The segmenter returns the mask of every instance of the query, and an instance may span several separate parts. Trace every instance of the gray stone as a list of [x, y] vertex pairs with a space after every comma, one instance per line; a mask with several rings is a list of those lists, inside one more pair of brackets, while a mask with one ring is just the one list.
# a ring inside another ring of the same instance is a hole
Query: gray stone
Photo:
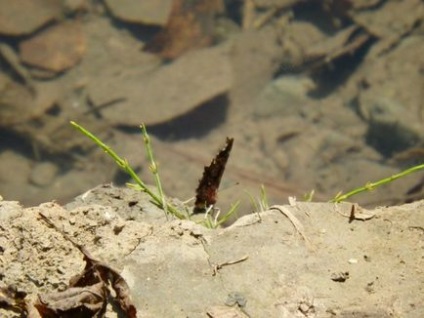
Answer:
[[128, 22], [151, 25], [158, 25], [162, 26], [166, 24], [172, 8], [173, 0], [107, 0], [105, 2], [112, 14], [119, 19]]

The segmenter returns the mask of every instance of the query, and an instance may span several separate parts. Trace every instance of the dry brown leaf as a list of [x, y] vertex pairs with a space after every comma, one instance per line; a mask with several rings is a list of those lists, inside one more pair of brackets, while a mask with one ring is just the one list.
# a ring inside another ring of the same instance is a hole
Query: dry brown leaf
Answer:
[[[71, 279], [69, 289], [61, 293], [39, 296], [39, 303], [35, 304], [40, 313], [40, 309], [48, 313], [52, 313], [63, 312], [64, 308], [68, 312], [72, 312], [79, 310], [78, 317], [102, 317], [107, 304], [107, 296], [109, 292], [106, 284], [110, 283], [116, 294], [116, 299], [118, 302], [121, 310], [125, 313], [127, 318], [137, 318], [137, 312], [131, 298], [128, 285], [119, 273], [105, 264], [93, 258], [87, 250], [82, 246], [76, 243], [68, 236], [57, 228], [47, 217], [40, 213], [39, 214], [46, 223], [53, 227], [78, 249], [83, 254], [86, 265], [84, 271]], [[79, 312], [84, 312], [88, 315], [93, 313], [93, 316], [81, 316]], [[56, 317], [54, 316], [45, 316], [48, 317]], [[86, 293], [91, 293], [91, 296]]]
[[126, 312], [128, 318], [136, 318], [136, 309], [132, 302], [130, 294], [128, 285], [119, 273], [105, 264], [98, 261], [91, 257], [91, 256], [85, 248], [80, 246], [77, 246], [84, 255], [84, 259], [86, 262], [86, 268], [84, 272], [80, 277], [74, 281], [74, 286], [78, 286], [85, 283], [96, 280], [97, 272], [98, 272], [100, 276], [102, 281], [106, 283], [110, 282], [112, 287], [116, 294], [116, 299], [117, 299], [121, 309], [125, 314]]
[[99, 282], [97, 284], [85, 287], [70, 288], [62, 292], [58, 292], [39, 295], [38, 299], [34, 305], [37, 309], [42, 317], [47, 318], [52, 317], [103, 317], [106, 309], [107, 302], [108, 290], [104, 282]]

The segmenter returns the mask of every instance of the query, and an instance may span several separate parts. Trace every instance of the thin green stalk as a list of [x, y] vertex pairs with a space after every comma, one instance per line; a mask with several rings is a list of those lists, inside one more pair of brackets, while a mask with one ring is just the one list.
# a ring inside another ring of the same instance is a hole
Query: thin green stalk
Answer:
[[221, 225], [225, 222], [229, 220], [232, 215], [236, 212], [240, 204], [240, 201], [235, 202], [237, 203], [232, 204], [230, 210], [225, 214], [217, 220], [215, 220], [215, 228]]
[[250, 201], [253, 208], [254, 212], [261, 212], [265, 211], [269, 209], [269, 204], [266, 192], [265, 186], [262, 184], [260, 188], [260, 194], [259, 198], [255, 199], [249, 192], [245, 191], [245, 192], [249, 198]]
[[156, 186], [158, 190], [161, 201], [162, 206], [166, 215], [167, 218], [168, 216], [168, 212], [166, 200], [161, 183], [160, 178], [158, 171], [158, 166], [155, 161], [151, 144], [151, 140], [150, 137], [147, 132], [146, 127], [143, 123], [140, 127], [142, 131], [144, 142], [146, 147], [147, 153], [150, 163], [150, 170], [152, 173], [155, 179]]
[[249, 199], [252, 206], [254, 212], [258, 212], [261, 211], [261, 210], [256, 200], [253, 196], [253, 195], [248, 192], [245, 189], [245, 192]]
[[310, 192], [304, 194], [303, 197], [303, 201], [308, 202], [312, 202], [315, 192], [315, 190], [311, 190]]
[[262, 183], [260, 193], [260, 200], [261, 210], [264, 211], [269, 209], [269, 205], [268, 200], [266, 193], [265, 187]]
[[163, 201], [158, 195], [148, 188], [148, 186], [142, 181], [131, 167], [126, 159], [121, 158], [116, 152], [104, 143], [94, 135], [83, 127], [72, 121], [71, 120], [71, 125], [92, 140], [108, 154], [116, 162], [118, 166], [126, 172], [139, 186], [141, 190], [149, 195], [153, 199], [154, 203], [160, 207], [165, 210], [165, 208], [173, 215], [180, 219], [184, 219], [185, 217], [177, 208], [172, 205], [168, 204], [163, 205]]
[[338, 203], [343, 201], [349, 198], [350, 197], [362, 192], [374, 190], [376, 188], [382, 185], [390, 183], [397, 179], [401, 178], [412, 173], [420, 170], [424, 170], [424, 163], [419, 165], [418, 165], [405, 170], [399, 173], [372, 183], [370, 182], [365, 185], [365, 186], [357, 188], [345, 194], [341, 194], [341, 193], [335, 196], [330, 202], [333, 202]]
[[[213, 211], [209, 210], [205, 215], [204, 220], [199, 224], [203, 224], [206, 227], [212, 229], [218, 228], [221, 225], [230, 219], [230, 218], [237, 210], [240, 204], [239, 200], [234, 204], [232, 204], [230, 210], [222, 216], [220, 216], [220, 211]], [[214, 212], [218, 213], [214, 216], [212, 215]], [[213, 207], [210, 208], [213, 209]]]

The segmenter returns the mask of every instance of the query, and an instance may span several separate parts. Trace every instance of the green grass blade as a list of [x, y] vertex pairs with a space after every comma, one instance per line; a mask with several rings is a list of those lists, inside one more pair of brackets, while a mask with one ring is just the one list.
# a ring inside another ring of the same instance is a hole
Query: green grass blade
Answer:
[[164, 209], [165, 214], [168, 215], [168, 211], [167, 207], [166, 198], [164, 194], [158, 170], [159, 169], [157, 164], [154, 158], [150, 137], [147, 132], [146, 127], [143, 123], [140, 127], [141, 128], [144, 141], [150, 163], [150, 169], [155, 179], [155, 183], [161, 200], [161, 203]]
[[126, 172], [134, 181], [140, 188], [140, 190], [148, 194], [152, 198], [153, 202], [165, 211], [168, 211], [176, 217], [180, 219], [184, 219], [186, 218], [184, 214], [180, 212], [177, 208], [165, 202], [165, 204], [162, 196], [160, 194], [159, 196], [148, 187], [138, 176], [129, 164], [127, 160], [119, 156], [112, 148], [108, 146], [104, 143], [97, 137], [89, 131], [72, 120], [70, 123], [71, 125], [89, 138], [101, 148], [116, 162], [118, 166]]
[[260, 210], [259, 206], [252, 194], [245, 190], [245, 193], [248, 197], [254, 212], [259, 212]]
[[362, 187], [357, 188], [345, 194], [340, 193], [333, 198], [330, 202], [338, 203], [344, 201], [349, 198], [357, 194], [364, 192], [373, 190], [378, 187], [392, 182], [398, 179], [406, 176], [410, 174], [424, 169], [424, 162], [423, 164], [417, 165], [403, 171], [399, 173], [383, 179], [371, 183], [371, 181]]
[[261, 211], [264, 211], [269, 209], [269, 204], [265, 188], [265, 187], [262, 183], [260, 190], [260, 201]]
[[237, 201], [236, 203], [231, 206], [230, 210], [221, 217], [218, 220], [215, 225], [215, 227], [217, 227], [221, 225], [230, 219], [230, 218], [237, 210], [240, 204], [240, 201]]

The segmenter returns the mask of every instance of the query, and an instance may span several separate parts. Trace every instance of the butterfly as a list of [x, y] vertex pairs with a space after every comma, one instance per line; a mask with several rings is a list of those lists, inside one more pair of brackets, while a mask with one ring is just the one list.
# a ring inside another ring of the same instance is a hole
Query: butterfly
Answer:
[[196, 190], [196, 196], [194, 208], [192, 213], [201, 213], [214, 206], [217, 200], [217, 194], [220, 183], [233, 145], [234, 138], [226, 138], [226, 145], [218, 153], [212, 161], [208, 167], [207, 165], [204, 169], [203, 175]]

